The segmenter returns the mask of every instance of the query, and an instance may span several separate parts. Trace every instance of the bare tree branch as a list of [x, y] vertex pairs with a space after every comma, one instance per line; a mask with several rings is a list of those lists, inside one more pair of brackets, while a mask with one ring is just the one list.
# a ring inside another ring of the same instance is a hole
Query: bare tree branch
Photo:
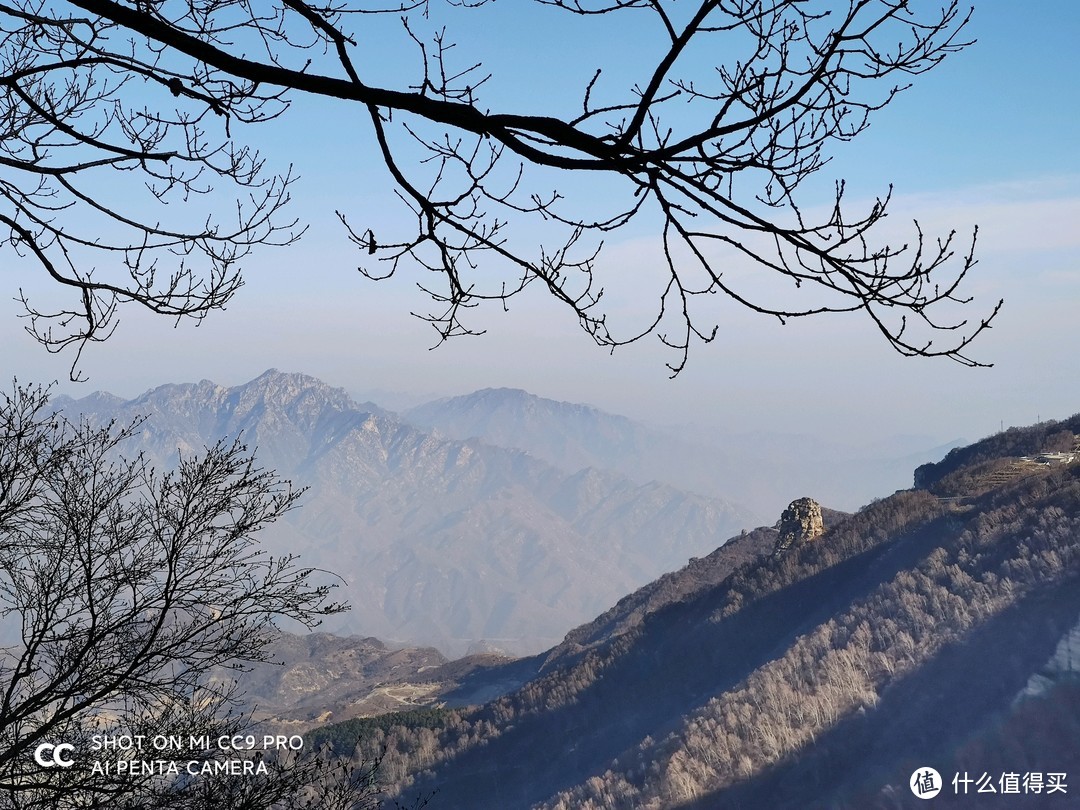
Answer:
[[[238, 789], [233, 783], [191, 779], [183, 769], [177, 779], [93, 768], [93, 735], [180, 735], [180, 739], [248, 733], [248, 717], [239, 711], [234, 686], [210, 680], [211, 670], [267, 660], [267, 644], [276, 634], [274, 621], [287, 617], [310, 626], [344, 607], [329, 600], [330, 586], [313, 584], [313, 571], [298, 566], [294, 557], [272, 558], [258, 549], [252, 535], [293, 508], [300, 493], [272, 474], [257, 468], [239, 444], [218, 444], [199, 457], [183, 458], [175, 471], [160, 475], [140, 457], [125, 460], [116, 456], [137, 426], [71, 424], [50, 411], [46, 390], [18, 388], [0, 400], [0, 626], [5, 638], [0, 661], [0, 806], [17, 808], [224, 807], [221, 792]], [[317, 789], [332, 765], [327, 759], [268, 759], [262, 779], [244, 781], [253, 808], [284, 807]], [[33, 757], [42, 743], [70, 743], [75, 768], [38, 768]], [[192, 751], [147, 751], [144, 758], [193, 760]], [[198, 757], [219, 759], [227, 753], [213, 746]]]
[[[970, 15], [952, 1], [932, 11], [910, 1], [703, 0], [685, 7], [666, 0], [534, 0], [569, 22], [589, 16], [650, 26], [659, 54], [638, 83], [619, 87], [616, 72], [599, 65], [582, 88], [577, 118], [491, 109], [482, 98], [492, 78], [478, 53], [459, 60], [445, 20], [464, 26], [487, 2], [404, 0], [399, 4], [161, 0], [150, 2], [24, 0], [0, 5], [3, 61], [0, 156], [0, 220], [9, 230], [8, 243], [82, 296], [78, 306], [49, 313], [27, 302], [33, 333], [51, 348], [104, 338], [114, 325], [117, 304], [133, 301], [172, 317], [201, 317], [226, 303], [240, 286], [239, 263], [256, 244], [293, 242], [303, 230], [295, 221], [279, 221], [293, 175], [269, 173], [260, 156], [237, 139], [241, 127], [286, 114], [291, 93], [364, 105], [386, 167], [416, 228], [398, 238], [347, 225], [349, 236], [378, 266], [361, 268], [372, 279], [420, 270], [436, 308], [429, 316], [441, 339], [475, 332], [466, 315], [477, 304], [506, 301], [537, 281], [568, 309], [597, 344], [611, 348], [655, 334], [676, 350], [673, 374], [685, 367], [692, 343], [711, 341], [719, 331], [699, 302], [715, 292], [778, 320], [860, 310], [900, 354], [948, 357], [967, 365], [980, 365], [967, 353], [973, 339], [990, 326], [1001, 302], [976, 318], [957, 317], [961, 282], [975, 264], [974, 246], [957, 251], [955, 234], [929, 240], [916, 222], [909, 242], [893, 245], [880, 236], [892, 190], [854, 216], [846, 211], [842, 181], [829, 207], [808, 202], [803, 184], [826, 166], [833, 148], [857, 136], [912, 80], [968, 44], [962, 37]], [[639, 325], [609, 324], [598, 277], [601, 245], [620, 229], [653, 227], [666, 256], [654, 315]], [[200, 228], [167, 227], [101, 191], [100, 177], [107, 171], [144, 177], [152, 201], [206, 197], [209, 214]], [[418, 69], [397, 88], [366, 79], [360, 58], [365, 32], [377, 17], [399, 18], [403, 59], [415, 52]], [[579, 176], [614, 190], [605, 214], [554, 187]], [[779, 295], [736, 281], [725, 269], [730, 257], [783, 284]], [[218, 224], [216, 197], [229, 185], [247, 192], [233, 226]], [[76, 210], [89, 210], [109, 223], [108, 237], [80, 235], [69, 222]], [[120, 259], [120, 281], [98, 281], [88, 257], [102, 252]]]

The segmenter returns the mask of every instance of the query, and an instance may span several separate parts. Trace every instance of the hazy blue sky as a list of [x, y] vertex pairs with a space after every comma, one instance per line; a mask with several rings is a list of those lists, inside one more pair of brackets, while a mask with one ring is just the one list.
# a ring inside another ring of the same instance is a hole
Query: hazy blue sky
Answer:
[[[869, 198], [896, 184], [891, 226], [902, 229], [916, 214], [929, 233], [980, 226], [979, 262], [966, 289], [977, 297], [973, 318], [1004, 296], [1007, 308], [971, 352], [995, 368], [971, 370], [946, 361], [896, 357], [864, 317], [850, 316], [792, 322], [786, 326], [725, 305], [716, 343], [695, 347], [688, 367], [677, 380], [668, 380], [664, 353], [653, 339], [608, 355], [577, 330], [574, 319], [539, 295], [517, 300], [506, 315], [494, 308], [484, 319], [488, 335], [454, 341], [431, 352], [432, 328], [408, 314], [427, 305], [408, 278], [375, 285], [354, 272], [362, 258], [344, 239], [332, 211], [341, 207], [356, 222], [387, 223], [392, 201], [385, 171], [369, 159], [370, 142], [361, 113], [339, 105], [301, 104], [286, 119], [258, 136], [272, 162], [294, 163], [302, 178], [295, 191], [295, 213], [314, 225], [296, 247], [260, 253], [245, 265], [246, 285], [233, 305], [195, 329], [127, 310], [112, 340], [88, 349], [81, 367], [91, 382], [60, 389], [78, 396], [99, 388], [130, 397], [158, 384], [207, 378], [226, 384], [242, 383], [270, 367], [312, 374], [356, 392], [378, 389], [451, 395], [489, 386], [510, 386], [662, 422], [699, 422], [734, 431], [776, 429], [838, 436], [874, 431], [974, 438], [1006, 425], [1080, 412], [1075, 330], [1080, 299], [1080, 48], [1080, 3], [1050, 0], [1024, 4], [994, 0], [977, 4], [970, 32], [979, 42], [920, 78], [855, 143], [839, 146], [828, 174], [849, 180], [852, 198]], [[575, 34], [556, 29], [575, 20], [524, 9], [512, 0], [497, 4], [478, 30], [452, 30], [464, 47], [488, 47], [493, 65], [516, 58], [519, 67], [492, 89], [495, 98], [518, 91], [528, 104], [566, 105], [563, 89], [591, 72], [590, 42], [629, 70], [638, 51], [619, 32], [591, 21]], [[50, 357], [21, 332], [17, 305], [8, 302], [20, 285], [36, 296], [51, 293], [32, 276], [36, 269], [8, 252], [0, 280], [0, 339], [8, 371], [23, 380], [65, 379], [69, 357]], [[608, 246], [606, 265], [629, 275], [649, 257], [655, 241], [640, 235]], [[402, 70], [397, 54], [376, 43], [364, 45], [370, 68], [389, 81]], [[619, 305], [631, 311], [640, 304], [628, 295]]]

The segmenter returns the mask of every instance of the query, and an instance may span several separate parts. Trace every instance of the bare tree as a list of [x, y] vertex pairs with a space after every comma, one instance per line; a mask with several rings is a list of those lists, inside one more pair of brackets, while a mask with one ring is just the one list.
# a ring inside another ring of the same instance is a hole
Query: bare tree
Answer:
[[[119, 302], [134, 301], [167, 315], [200, 317], [228, 301], [240, 283], [237, 263], [255, 243], [294, 241], [301, 228], [281, 216], [292, 169], [274, 174], [241, 139], [242, 127], [282, 115], [296, 93], [361, 105], [411, 223], [401, 235], [386, 235], [337, 213], [369, 263], [361, 271], [375, 279], [415, 270], [435, 304], [427, 316], [442, 339], [474, 331], [466, 310], [486, 301], [503, 302], [537, 284], [566, 306], [599, 346], [614, 347], [654, 334], [675, 351], [674, 374], [684, 367], [691, 344], [716, 338], [715, 317], [699, 299], [717, 293], [779, 320], [833, 312], [863, 312], [896, 350], [906, 355], [945, 356], [976, 366], [967, 352], [971, 340], [989, 326], [1001, 303], [969, 321], [951, 305], [967, 303], [958, 287], [974, 263], [974, 240], [958, 246], [956, 233], [927, 239], [916, 222], [909, 242], [891, 243], [879, 235], [892, 190], [854, 215], [845, 210], [843, 181], [823, 213], [808, 206], [803, 184], [827, 164], [830, 147], [856, 137], [911, 79], [961, 48], [967, 17], [953, 1], [935, 9], [915, 0], [699, 0], [533, 0], [571, 25], [588, 15], [609, 19], [608, 26], [650, 25], [656, 54], [631, 76], [609, 76], [601, 64], [579, 91], [579, 112], [572, 116], [492, 110], [483, 98], [490, 81], [478, 53], [457, 59], [446, 24], [467, 26], [492, 0], [355, 2], [208, 0], [11, 0], [0, 5], [3, 69], [1, 221], [11, 244], [80, 296], [77, 305], [52, 313], [27, 302], [33, 332], [50, 348], [107, 337]], [[604, 239], [634, 226], [651, 228], [662, 245], [655, 314], [639, 325], [608, 323], [598, 255]], [[396, 86], [383, 87], [365, 76], [358, 53], [365, 33], [388, 30], [381, 18], [399, 19], [403, 58], [415, 53], [415, 69]], [[159, 224], [160, 205], [237, 185], [244, 201], [233, 210], [208, 202], [193, 226]], [[746, 264], [781, 284], [766, 293], [731, 270]], [[144, 183], [150, 201], [111, 190], [107, 177]], [[93, 254], [113, 254], [121, 275], [98, 278]], [[581, 185], [602, 188], [607, 205], [573, 199]], [[85, 229], [79, 210], [93, 212], [106, 229]], [[529, 105], [527, 87], [512, 106]], [[537, 232], [551, 240], [534, 248]]]
[[[115, 455], [135, 427], [73, 425], [50, 412], [46, 390], [20, 389], [0, 400], [0, 633], [0, 806], [17, 808], [110, 807], [269, 807], [298, 800], [302, 787], [325, 777], [328, 761], [269, 759], [264, 779], [199, 779], [184, 767], [175, 775], [116, 770], [115, 760], [210, 760], [261, 753], [264, 746], [220, 746], [219, 739], [252, 733], [237, 705], [234, 682], [210, 679], [212, 669], [265, 660], [277, 619], [286, 617], [311, 626], [343, 606], [329, 601], [329, 586], [311, 583], [313, 571], [298, 567], [293, 557], [273, 558], [258, 549], [251, 535], [293, 507], [299, 493], [272, 474], [256, 468], [241, 446], [219, 444], [197, 458], [183, 458], [175, 471], [159, 475], [140, 458], [122, 460]], [[156, 735], [176, 735], [182, 745], [153, 746]], [[128, 738], [125, 747], [102, 748], [101, 737]], [[192, 751], [191, 737], [207, 739], [206, 751]], [[76, 763], [71, 767], [57, 766], [57, 758]]]

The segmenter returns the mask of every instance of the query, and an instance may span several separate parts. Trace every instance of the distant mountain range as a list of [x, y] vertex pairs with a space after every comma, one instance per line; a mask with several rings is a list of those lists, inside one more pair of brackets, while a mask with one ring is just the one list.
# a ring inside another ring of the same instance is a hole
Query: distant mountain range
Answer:
[[852, 438], [850, 443], [831, 442], [797, 432], [798, 425], [779, 426], [775, 432], [744, 434], [689, 427], [658, 428], [585, 405], [553, 401], [516, 389], [485, 389], [468, 395], [435, 400], [406, 410], [402, 416], [410, 423], [458, 440], [477, 439], [498, 446], [521, 449], [568, 472], [590, 467], [615, 471], [640, 484], [655, 480], [692, 492], [745, 504], [759, 515], [777, 516], [791, 500], [807, 495], [836, 508], [852, 510], [876, 497], [911, 485], [912, 470], [920, 464], [938, 460], [949, 450], [965, 443], [960, 439], [944, 444], [927, 437], [876, 435]]
[[[522, 448], [478, 439], [463, 440], [416, 426], [370, 403], [358, 404], [345, 392], [303, 375], [269, 371], [247, 384], [227, 388], [208, 382], [164, 385], [130, 401], [100, 392], [78, 400], [60, 398], [57, 402], [68, 414], [81, 413], [95, 421], [145, 419], [133, 442], [157, 464], [172, 465], [179, 453], [192, 454], [224, 437], [242, 436], [262, 465], [310, 489], [298, 510], [264, 533], [263, 541], [272, 551], [300, 553], [304, 564], [336, 573], [348, 583], [341, 596], [352, 604], [353, 612], [329, 628], [415, 644], [429, 644], [458, 655], [480, 639], [517, 654], [544, 649], [625, 593], [697, 556], [709, 553], [732, 534], [760, 521], [753, 513], [722, 498], [719, 489], [708, 498], [653, 479], [642, 465], [633, 479], [620, 472], [576, 463], [562, 467]], [[568, 417], [541, 431], [541, 422], [522, 428], [532, 445], [542, 446], [563, 424], [563, 433], [578, 430], [576, 406], [566, 406]], [[586, 451], [578, 459], [603, 458], [604, 434], [593, 436], [579, 434]], [[598, 424], [617, 418], [598, 415]]]

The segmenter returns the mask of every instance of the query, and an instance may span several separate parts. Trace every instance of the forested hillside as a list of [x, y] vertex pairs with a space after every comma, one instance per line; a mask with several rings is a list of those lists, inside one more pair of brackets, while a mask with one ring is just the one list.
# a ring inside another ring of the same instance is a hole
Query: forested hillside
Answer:
[[[931, 765], [950, 781], [955, 771], [1000, 778], [1008, 772], [1080, 773], [1080, 726], [1075, 672], [1058, 670], [1038, 697], [1020, 697], [1032, 675], [1044, 669], [1064, 635], [1080, 620], [1080, 465], [1035, 466], [999, 485], [944, 499], [925, 489], [896, 493], [848, 517], [832, 515], [823, 536], [776, 555], [764, 544], [716, 577], [692, 575], [696, 560], [673, 582], [644, 589], [608, 615], [571, 634], [536, 677], [514, 692], [486, 705], [449, 714], [438, 724], [412, 732], [392, 727], [367, 736], [361, 747], [373, 751], [387, 747], [383, 776], [399, 784], [406, 799], [438, 790], [435, 805], [452, 808], [589, 808], [846, 807], [850, 808], [922, 806], [907, 786], [914, 768]], [[1041, 439], [1029, 437], [967, 451], [970, 465], [986, 464], [999, 452], [1039, 452]], [[1000, 796], [1001, 806], [1070, 806], [1045, 793]], [[938, 481], [973, 469], [950, 460]], [[942, 800], [964, 801], [948, 783]], [[1062, 434], [1040, 426], [1039, 437]]]

